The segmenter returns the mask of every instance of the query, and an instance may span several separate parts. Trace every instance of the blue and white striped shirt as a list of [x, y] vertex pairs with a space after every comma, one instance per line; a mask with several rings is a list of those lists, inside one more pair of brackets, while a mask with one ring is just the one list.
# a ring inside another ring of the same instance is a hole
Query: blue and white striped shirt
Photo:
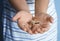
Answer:
[[[4, 26], [3, 31], [3, 35], [4, 41], [57, 41], [57, 16], [55, 8], [54, 0], [50, 0], [47, 11], [47, 13], [53, 17], [54, 19], [54, 21], [49, 30], [50, 31], [48, 31], [43, 34], [37, 34], [31, 35], [28, 33], [22, 30], [18, 27], [17, 22], [13, 22], [12, 19], [12, 17], [16, 14], [16, 10], [12, 7], [8, 1], [9, 0], [3, 0], [4, 5], [3, 18], [3, 24]], [[29, 6], [31, 12], [34, 16], [34, 6], [35, 0], [27, 0], [27, 2]]]

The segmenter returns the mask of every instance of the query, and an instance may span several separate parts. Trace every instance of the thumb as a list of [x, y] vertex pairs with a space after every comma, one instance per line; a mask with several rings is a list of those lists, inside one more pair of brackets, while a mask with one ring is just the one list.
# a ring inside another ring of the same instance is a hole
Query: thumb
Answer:
[[50, 23], [53, 23], [53, 19], [50, 15], [47, 19]]
[[16, 14], [12, 19], [13, 21], [17, 21], [17, 19], [20, 19], [20, 12], [16, 13]]

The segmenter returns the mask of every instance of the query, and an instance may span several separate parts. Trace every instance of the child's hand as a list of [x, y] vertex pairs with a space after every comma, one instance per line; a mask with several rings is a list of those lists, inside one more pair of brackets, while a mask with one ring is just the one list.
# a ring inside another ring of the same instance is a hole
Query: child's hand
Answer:
[[49, 30], [50, 26], [50, 24], [48, 24], [53, 22], [53, 18], [49, 15], [48, 14], [43, 12], [43, 13], [38, 14], [38, 15], [33, 18], [33, 21], [37, 22], [33, 24], [32, 31], [35, 33], [43, 33]]
[[38, 33], [43, 33], [47, 31], [48, 29], [49, 31], [50, 26], [49, 25], [51, 24], [48, 24], [53, 22], [53, 18], [49, 15], [46, 13], [41, 13], [34, 17], [33, 16], [33, 21], [34, 21], [36, 22], [31, 22], [32, 20], [32, 15], [30, 13], [23, 11], [21, 11], [17, 13], [13, 18], [14, 21], [18, 20], [18, 26], [23, 30], [31, 34]]
[[13, 22], [14, 21], [18, 20], [18, 26], [23, 30], [31, 34], [32, 34], [32, 32], [30, 28], [30, 25], [28, 24], [32, 19], [32, 15], [30, 13], [23, 11], [18, 12], [13, 18]]

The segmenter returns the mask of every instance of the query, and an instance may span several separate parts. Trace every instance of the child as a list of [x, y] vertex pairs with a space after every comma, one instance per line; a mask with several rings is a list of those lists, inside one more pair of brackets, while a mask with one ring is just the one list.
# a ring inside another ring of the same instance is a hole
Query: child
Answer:
[[[4, 41], [57, 41], [57, 15], [56, 15], [55, 7], [54, 7], [54, 3], [53, 2], [54, 2], [54, 0], [35, 0], [35, 18], [34, 21], [35, 21], [36, 18], [36, 21], [39, 21], [40, 22], [40, 25], [35, 24], [33, 25], [32, 30], [30, 29], [30, 25], [27, 23], [30, 22], [32, 20], [32, 15], [31, 14], [34, 14], [34, 8], [33, 7], [34, 7], [34, 0], [27, 0], [27, 3], [26, 3], [26, 0], [4, 0], [3, 2], [4, 2], [4, 13], [3, 13], [3, 16], [4, 16], [4, 31], [3, 34], [4, 34]], [[52, 17], [53, 17], [54, 21], [51, 27], [49, 28], [48, 24], [49, 25], [49, 22], [52, 22]], [[49, 22], [48, 21], [45, 21], [48, 18]], [[47, 32], [45, 32], [47, 28], [48, 31]], [[28, 6], [27, 3], [29, 4], [29, 7]], [[17, 22], [13, 22], [17, 20]], [[12, 21], [12, 18], [13, 18], [13, 21]], [[43, 34], [41, 34], [42, 32]], [[29, 8], [30, 8], [30, 11]], [[50, 16], [50, 15], [52, 15]], [[51, 17], [51, 16], [53, 16]], [[18, 26], [18, 25], [20, 25]], [[40, 26], [41, 25], [41, 27]], [[44, 25], [46, 25], [44, 26]], [[13, 7], [12, 6], [13, 6]], [[14, 7], [14, 8], [13, 7]], [[31, 11], [31, 12], [30, 12]], [[17, 13], [16, 13], [17, 12]], [[47, 13], [48, 13], [48, 14]], [[40, 20], [39, 19], [40, 19]], [[47, 26], [48, 26], [48, 27]], [[49, 30], [48, 30], [49, 29]], [[45, 32], [45, 33], [44, 32]], [[31, 35], [32, 34], [32, 35]]]

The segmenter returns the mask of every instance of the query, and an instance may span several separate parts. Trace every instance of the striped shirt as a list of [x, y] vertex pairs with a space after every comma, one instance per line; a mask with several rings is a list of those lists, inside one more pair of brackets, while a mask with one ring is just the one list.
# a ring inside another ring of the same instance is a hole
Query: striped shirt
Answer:
[[[16, 14], [16, 10], [12, 7], [8, 1], [9, 0], [3, 0], [4, 7], [3, 14], [3, 24], [4, 26], [3, 31], [3, 35], [4, 41], [57, 41], [57, 16], [55, 8], [54, 0], [50, 0], [47, 11], [47, 13], [53, 17], [54, 19], [53, 25], [52, 23], [51, 26], [49, 30], [43, 34], [39, 34], [41, 33], [31, 35], [28, 33], [22, 30], [18, 27], [17, 22], [13, 22], [12, 19], [12, 17]], [[29, 4], [30, 11], [34, 16], [34, 10], [35, 12], [34, 8], [35, 4], [34, 6], [35, 0], [27, 0], [28, 6]]]

